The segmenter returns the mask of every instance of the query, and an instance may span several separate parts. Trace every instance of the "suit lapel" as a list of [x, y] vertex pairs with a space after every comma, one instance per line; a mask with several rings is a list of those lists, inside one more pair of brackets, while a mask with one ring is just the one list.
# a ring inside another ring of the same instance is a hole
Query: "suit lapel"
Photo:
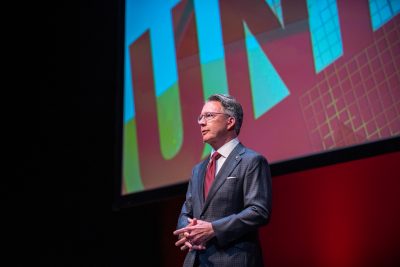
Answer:
[[[245, 150], [244, 146], [243, 146], [240, 142], [230, 154], [226, 160], [215, 178], [214, 182], [212, 184], [207, 198], [204, 203], [203, 212], [205, 211], [211, 200], [214, 196], [218, 190], [223, 184], [226, 180], [226, 179], [234, 169], [241, 160], [241, 154], [243, 154]], [[205, 175], [205, 171], [204, 169], [204, 173]]]
[[197, 184], [196, 188], [198, 189], [197, 196], [199, 200], [200, 204], [200, 207], [203, 207], [204, 203], [204, 183], [206, 170], [209, 159], [209, 157], [207, 157], [207, 159], [203, 161], [199, 170], [198, 175]]

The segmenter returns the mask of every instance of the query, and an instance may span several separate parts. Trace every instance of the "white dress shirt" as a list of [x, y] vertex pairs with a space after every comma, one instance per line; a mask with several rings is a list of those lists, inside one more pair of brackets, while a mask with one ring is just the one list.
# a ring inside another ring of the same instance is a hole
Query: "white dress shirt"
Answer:
[[[220, 154], [221, 154], [221, 157], [217, 160], [216, 165], [216, 170], [215, 175], [217, 175], [223, 164], [229, 155], [233, 150], [239, 143], [239, 142], [238, 138], [235, 138], [225, 144], [216, 151]], [[215, 151], [213, 148], [210, 156], [210, 160], [211, 160], [211, 156]]]

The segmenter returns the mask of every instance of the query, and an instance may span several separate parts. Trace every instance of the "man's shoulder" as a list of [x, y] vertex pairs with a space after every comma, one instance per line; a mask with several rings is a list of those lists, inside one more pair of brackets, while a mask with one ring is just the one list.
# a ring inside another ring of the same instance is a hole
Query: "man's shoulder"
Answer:
[[243, 146], [242, 153], [242, 157], [248, 158], [251, 159], [255, 159], [268, 161], [266, 157], [262, 154], [258, 152], [257, 151], [242, 145]]

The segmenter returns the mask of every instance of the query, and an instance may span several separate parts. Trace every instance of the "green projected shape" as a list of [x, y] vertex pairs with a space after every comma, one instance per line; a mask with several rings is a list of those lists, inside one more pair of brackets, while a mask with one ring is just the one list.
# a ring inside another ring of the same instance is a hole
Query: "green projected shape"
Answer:
[[202, 76], [203, 88], [204, 98], [207, 99], [210, 95], [218, 93], [223, 94], [228, 93], [228, 87], [227, 83], [226, 74], [225, 63], [223, 59], [220, 59], [201, 65]]
[[250, 31], [246, 23], [244, 24], [246, 40], [245, 40], [248, 59], [249, 71], [250, 77], [253, 106], [254, 115], [256, 119], [265, 113], [289, 95], [290, 93], [287, 87], [266, 55], [263, 51], [256, 39]]
[[181, 113], [181, 108], [179, 96], [179, 89], [177, 83], [169, 88], [158, 97], [157, 98], [157, 106], [158, 122], [160, 138], [161, 153], [165, 159], [171, 159], [177, 154], [181, 147], [183, 138], [182, 118]]
[[209, 144], [205, 144], [202, 154], [201, 159], [205, 159], [207, 157], [211, 154], [212, 148]]
[[145, 189], [144, 188], [140, 175], [140, 170], [138, 152], [137, 142], [136, 125], [136, 119], [131, 119], [126, 122], [124, 126], [123, 141], [124, 145], [123, 150], [123, 177], [124, 181], [125, 193], [130, 193], [138, 191]]
[[[203, 86], [203, 90], [205, 101], [210, 95], [219, 93], [220, 94], [228, 94], [228, 89], [226, 77], [225, 63], [223, 59], [220, 60], [217, 60], [201, 65]], [[201, 158], [203, 159], [207, 157], [211, 153], [212, 149], [210, 145], [205, 144], [202, 154]]]
[[[205, 101], [211, 94], [228, 94], [228, 87], [227, 83], [226, 76], [225, 64], [224, 59], [220, 59], [201, 65], [203, 86], [203, 90]], [[211, 145], [205, 144], [202, 154], [201, 158], [204, 159], [209, 156], [212, 150]]]
[[[228, 94], [228, 88], [227, 84], [226, 75], [225, 64], [223, 59], [220, 60], [217, 60], [201, 65], [203, 86], [204, 99], [206, 100], [210, 95], [215, 94]], [[212, 150], [211, 145], [205, 144], [202, 154], [201, 158], [204, 159], [209, 156]]]

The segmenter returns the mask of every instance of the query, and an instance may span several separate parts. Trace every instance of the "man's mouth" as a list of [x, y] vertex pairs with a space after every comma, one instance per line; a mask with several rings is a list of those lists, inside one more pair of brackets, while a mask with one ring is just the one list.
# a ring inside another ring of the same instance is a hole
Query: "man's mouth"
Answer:
[[202, 135], [204, 135], [209, 131], [207, 130], [203, 130], [201, 131]]

